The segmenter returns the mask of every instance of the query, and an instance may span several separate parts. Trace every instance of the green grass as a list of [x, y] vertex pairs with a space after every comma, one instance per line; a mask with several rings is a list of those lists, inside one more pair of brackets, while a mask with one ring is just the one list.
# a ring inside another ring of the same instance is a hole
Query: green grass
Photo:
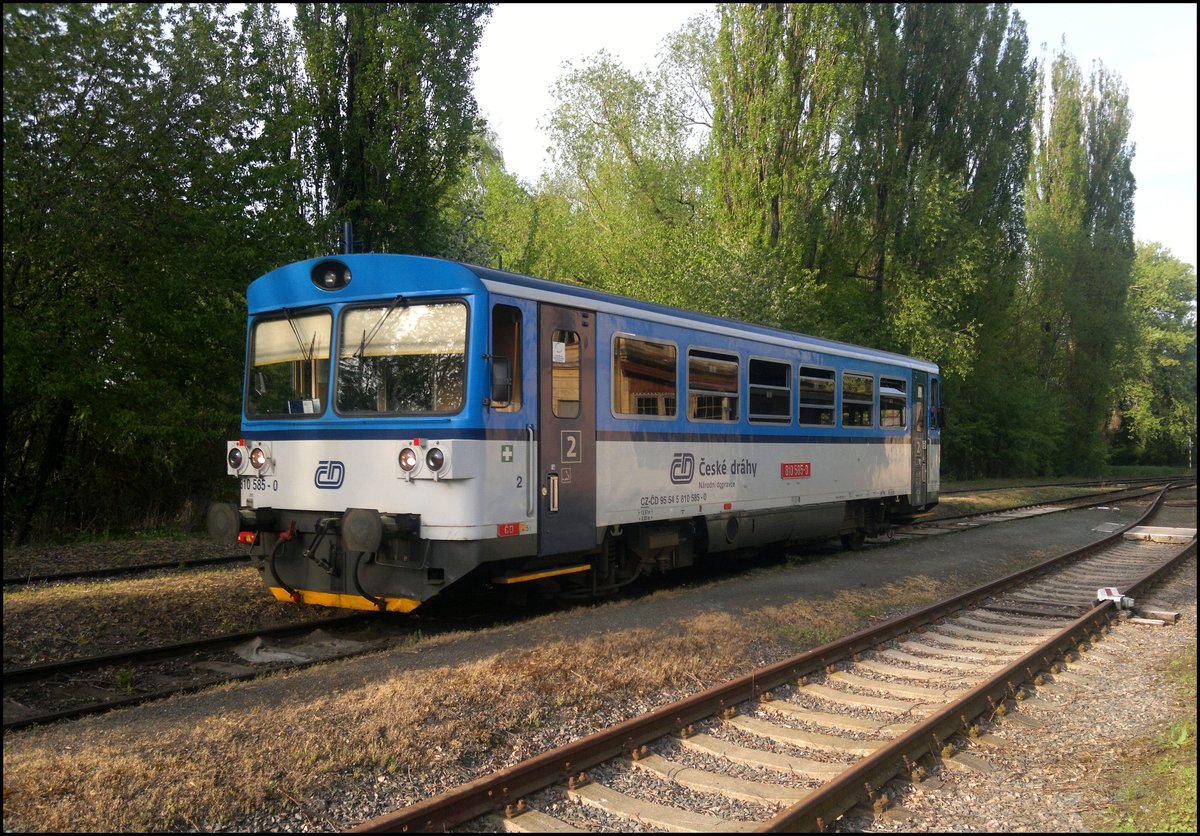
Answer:
[[1197, 832], [1197, 790], [1196, 647], [1194, 643], [1189, 653], [1174, 660], [1169, 671], [1173, 685], [1188, 697], [1188, 708], [1167, 730], [1138, 751], [1131, 752], [1114, 803], [1105, 813], [1106, 828], [1116, 832]]

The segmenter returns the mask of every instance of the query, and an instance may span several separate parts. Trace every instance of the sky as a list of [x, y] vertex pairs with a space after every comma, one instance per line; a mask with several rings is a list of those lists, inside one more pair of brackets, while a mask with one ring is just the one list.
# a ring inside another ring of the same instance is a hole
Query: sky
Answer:
[[[1193, 4], [1083, 4], [1017, 3], [1013, 5], [1026, 22], [1032, 56], [1050, 55], [1062, 42], [1087, 74], [1096, 60], [1121, 77], [1128, 89], [1133, 119], [1130, 140], [1137, 146], [1132, 168], [1137, 182], [1134, 233], [1139, 240], [1158, 241], [1184, 262], [1197, 265], [1197, 6]], [[549, 4], [499, 3], [488, 22], [477, 55], [475, 90], [481, 113], [497, 135], [507, 169], [528, 184], [535, 184], [548, 164], [548, 136], [543, 129], [553, 104], [549, 89], [564, 72], [564, 62], [575, 62], [604, 49], [634, 73], [657, 66], [662, 41], [692, 16], [712, 8], [712, 4]]]

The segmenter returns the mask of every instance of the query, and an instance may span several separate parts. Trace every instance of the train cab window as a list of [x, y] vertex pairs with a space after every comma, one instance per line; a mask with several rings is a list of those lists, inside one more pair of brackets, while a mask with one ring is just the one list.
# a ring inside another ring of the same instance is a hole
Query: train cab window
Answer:
[[492, 308], [492, 343], [491, 350], [493, 369], [507, 367], [509, 379], [509, 396], [507, 400], [491, 400], [491, 408], [503, 412], [517, 412], [521, 407], [522, 395], [521, 312], [516, 306], [497, 304]]
[[799, 424], [810, 426], [835, 426], [835, 374], [834, 370], [805, 366], [799, 368]]
[[853, 373], [844, 373], [842, 377], [842, 427], [865, 427], [869, 428], [874, 426], [874, 409], [875, 381], [873, 376]]
[[552, 332], [552, 364], [551, 393], [553, 414], [560, 418], [572, 419], [580, 417], [580, 336], [574, 331], [556, 330]]
[[677, 348], [673, 345], [616, 335], [613, 342], [613, 413], [617, 415], [660, 416], [675, 416], [677, 409]]
[[465, 401], [467, 306], [460, 302], [417, 304], [398, 297], [386, 305], [348, 309], [341, 318], [335, 397], [336, 407], [340, 413], [385, 415], [406, 414], [448, 414], [460, 411]]
[[748, 401], [749, 421], [757, 423], [791, 423], [791, 365], [786, 363], [751, 358], [748, 362]]
[[729, 422], [736, 421], [739, 415], [738, 394], [739, 372], [739, 360], [737, 356], [699, 349], [688, 349], [688, 418], [694, 420], [722, 421]]
[[939, 382], [938, 378], [933, 378], [931, 382], [931, 392], [929, 404], [930, 420], [930, 429], [940, 429], [941, 423], [942, 413], [940, 409], [940, 403]]
[[907, 426], [907, 408], [906, 381], [894, 378], [881, 377], [879, 389], [879, 403], [880, 426], [884, 428], [903, 428]]
[[323, 413], [329, 383], [332, 316], [328, 311], [302, 315], [292, 314], [276, 318], [258, 320], [253, 326], [250, 363], [247, 378], [246, 411], [250, 418], [283, 418], [309, 416]]

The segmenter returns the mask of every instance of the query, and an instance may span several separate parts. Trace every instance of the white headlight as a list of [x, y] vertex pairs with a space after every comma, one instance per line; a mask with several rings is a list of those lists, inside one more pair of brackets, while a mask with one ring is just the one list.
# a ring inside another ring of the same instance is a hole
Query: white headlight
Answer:
[[406, 447], [399, 453], [399, 466], [406, 472], [411, 472], [416, 468], [419, 463], [419, 459], [418, 455], [414, 449], [410, 447]]
[[250, 464], [257, 470], [261, 470], [266, 466], [268, 459], [266, 452], [260, 447], [255, 447], [250, 454]]

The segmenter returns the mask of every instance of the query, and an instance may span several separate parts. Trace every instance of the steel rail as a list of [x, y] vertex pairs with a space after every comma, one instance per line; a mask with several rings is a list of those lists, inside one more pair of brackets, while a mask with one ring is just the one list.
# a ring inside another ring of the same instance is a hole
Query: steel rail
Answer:
[[[810, 795], [757, 828], [755, 832], [823, 832], [834, 819], [860, 802], [864, 796], [872, 799], [880, 787], [900, 773], [906, 760], [913, 763], [926, 756], [941, 757], [944, 742], [957, 733], [968, 733], [973, 720], [1017, 695], [1019, 688], [1076, 646], [1080, 638], [1110, 620], [1115, 603], [1105, 600], [1077, 618], [1050, 638], [977, 686], [820, 787]], [[1167, 561], [1138, 580], [1128, 591], [1135, 592], [1197, 551], [1194, 538]]]
[[[352, 615], [257, 631], [233, 634], [157, 647], [141, 651], [131, 651], [26, 667], [4, 672], [4, 687], [78, 670], [95, 669], [131, 661], [148, 662], [199, 651], [211, 650], [264, 636], [275, 637], [301, 633], [315, 628], [351, 626], [355, 621], [368, 621], [369, 614]], [[67, 719], [73, 719], [149, 702], [175, 695], [191, 693], [219, 684], [252, 680], [276, 672], [278, 667], [206, 678], [196, 682], [173, 685], [100, 702], [94, 702], [18, 718], [4, 717], [3, 731], [14, 731], [36, 725], [43, 725]], [[300, 668], [330, 660], [322, 658], [289, 665], [288, 669]], [[370, 652], [375, 648], [366, 647], [334, 658], [340, 658]]]
[[357, 825], [347, 832], [439, 832], [501, 808], [561, 780], [570, 780], [576, 774], [706, 718], [732, 709], [737, 705], [861, 651], [867, 650], [990, 596], [1049, 571], [1059, 565], [1103, 549], [1122, 538], [1124, 533], [1155, 514], [1171, 486], [1166, 486], [1139, 518], [1100, 540], [947, 599], [765, 667], [543, 753], [527, 761], [481, 777], [458, 788]]
[[330, 627], [338, 627], [369, 620], [370, 614], [359, 614], [333, 617], [295, 624], [228, 634], [144, 648], [3, 670], [3, 682], [5, 686], [48, 677], [56, 674], [131, 662], [146, 662], [185, 655], [190, 652], [240, 643], [258, 637], [277, 637], [303, 633], [309, 630]]
[[136, 564], [126, 566], [110, 567], [49, 574], [7, 577], [3, 579], [3, 586], [27, 584], [42, 582], [58, 582], [120, 576], [157, 570], [182, 568], [189, 569], [204, 566], [243, 563], [249, 564], [252, 558], [248, 555], [239, 554], [218, 557], [186, 559], [177, 561]]
[[[1078, 503], [1070, 507], [1062, 508], [1061, 511], [1078, 510], [1118, 500], [1141, 498], [1161, 489], [1162, 479], [1153, 485], [1143, 485], [1120, 488], [1104, 493], [1093, 493], [1033, 502], [1019, 505], [961, 514], [937, 516], [935, 510], [929, 517], [921, 516], [906, 526], [913, 527], [927, 526], [937, 528], [939, 524], [957, 520], [968, 520], [974, 518], [993, 516], [1045, 505], [1062, 505], [1068, 503]], [[895, 533], [904, 534], [898, 527]]]

